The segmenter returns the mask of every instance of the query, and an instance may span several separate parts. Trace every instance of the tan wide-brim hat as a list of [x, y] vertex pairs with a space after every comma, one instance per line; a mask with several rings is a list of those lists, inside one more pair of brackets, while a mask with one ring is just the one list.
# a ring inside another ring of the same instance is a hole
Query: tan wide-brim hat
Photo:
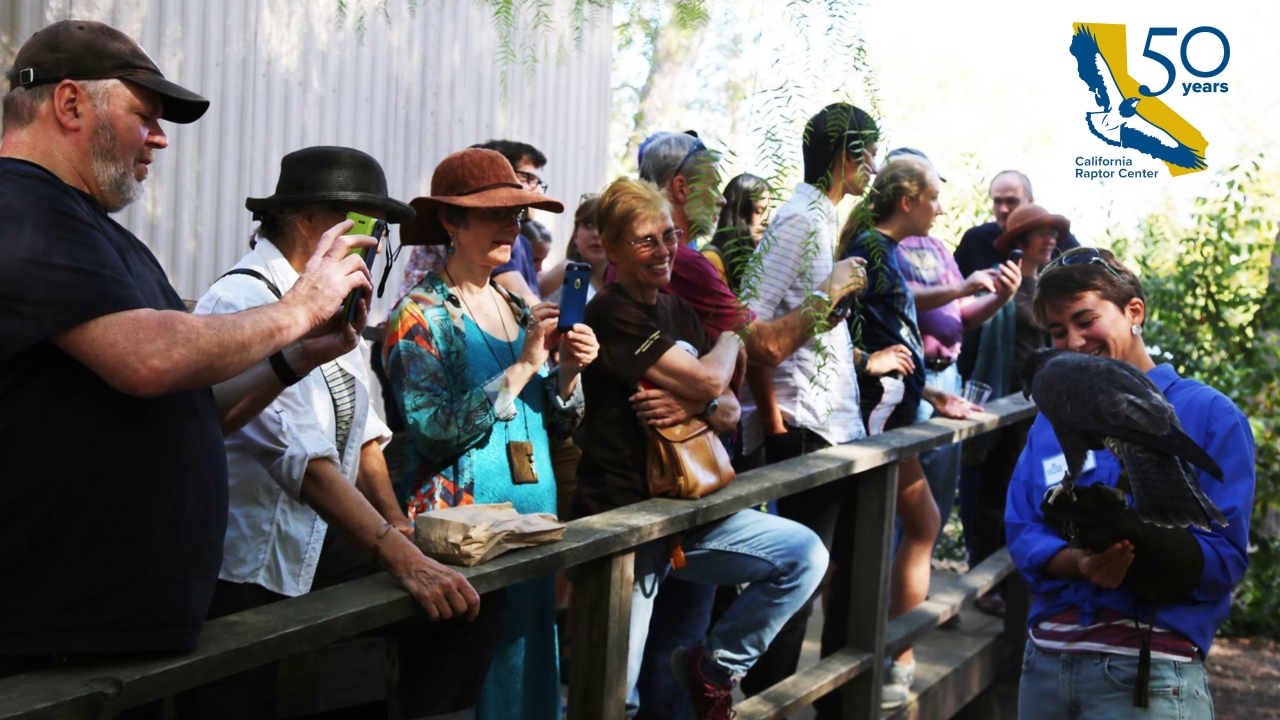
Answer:
[[1023, 235], [1039, 228], [1050, 227], [1057, 229], [1059, 243], [1067, 237], [1070, 227], [1070, 221], [1063, 216], [1050, 213], [1042, 207], [1031, 203], [1024, 203], [1012, 211], [1006, 223], [1006, 230], [992, 243], [996, 250], [1007, 255], [1013, 248], [1014, 241]]
[[562, 202], [528, 190], [519, 181], [511, 164], [502, 154], [489, 149], [471, 148], [449, 155], [437, 166], [432, 177], [430, 196], [414, 198], [410, 204], [416, 212], [415, 218], [401, 227], [400, 233], [401, 243], [405, 245], [441, 245], [447, 242], [448, 236], [438, 216], [440, 206], [449, 205], [467, 208], [501, 208], [526, 206], [558, 213], [564, 212]]

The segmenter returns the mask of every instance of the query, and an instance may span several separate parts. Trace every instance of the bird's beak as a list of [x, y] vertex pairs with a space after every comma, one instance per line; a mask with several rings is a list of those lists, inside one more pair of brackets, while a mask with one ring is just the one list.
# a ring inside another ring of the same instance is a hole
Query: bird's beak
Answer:
[[1030, 387], [1026, 387], [1022, 392], [1024, 399], [1030, 400], [1031, 398], [1032, 391]]

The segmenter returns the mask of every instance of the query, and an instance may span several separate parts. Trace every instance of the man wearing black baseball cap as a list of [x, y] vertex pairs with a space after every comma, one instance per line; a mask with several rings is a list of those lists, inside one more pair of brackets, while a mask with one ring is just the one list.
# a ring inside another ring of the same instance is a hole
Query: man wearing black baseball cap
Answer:
[[[204, 114], [209, 101], [167, 80], [135, 41], [101, 23], [70, 19], [33, 34], [17, 54], [3, 101], [3, 137], [0, 141], [0, 255], [0, 497], [0, 677], [72, 657], [98, 657], [131, 652], [193, 649], [217, 578], [227, 517], [227, 474], [222, 417], [253, 417], [292, 380], [355, 346], [364, 316], [353, 326], [334, 319], [348, 292], [372, 288], [362, 259], [347, 251], [374, 244], [371, 238], [342, 237], [350, 222], [328, 231], [298, 281], [280, 302], [230, 315], [191, 316], [148, 247], [109, 216], [136, 198], [156, 152], [169, 144], [159, 119], [190, 123]], [[209, 386], [220, 383], [229, 389], [216, 398]]]

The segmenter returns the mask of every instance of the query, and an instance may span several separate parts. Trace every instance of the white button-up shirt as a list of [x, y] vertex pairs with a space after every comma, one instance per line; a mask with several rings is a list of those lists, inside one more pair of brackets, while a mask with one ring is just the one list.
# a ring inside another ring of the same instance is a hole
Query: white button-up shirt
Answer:
[[[289, 597], [309, 593], [328, 524], [299, 497], [308, 462], [328, 457], [354, 486], [357, 476], [362, 446], [372, 440], [387, 444], [392, 433], [372, 410], [367, 373], [368, 359], [363, 344], [336, 360], [339, 366], [356, 379], [356, 399], [351, 431], [341, 454], [335, 445], [336, 417], [329, 388], [319, 367], [283, 392], [257, 417], [225, 438], [229, 476], [229, 514], [220, 579], [240, 583], [253, 583]], [[261, 280], [247, 275], [230, 275], [217, 280], [194, 309], [197, 314], [230, 314], [278, 300]], [[270, 279], [282, 293], [287, 293], [300, 276], [270, 242], [259, 239], [255, 249], [239, 261], [235, 267], [253, 269]]]
[[[814, 186], [800, 182], [793, 197], [777, 211], [756, 251], [761, 267], [759, 286], [748, 305], [761, 319], [770, 320], [785, 315], [801, 305], [834, 268], [837, 224], [836, 206]], [[851, 338], [846, 322], [839, 322], [827, 332], [813, 338], [791, 356], [785, 359], [771, 372], [775, 399], [787, 424], [811, 430], [835, 445], [867, 436], [861, 417]], [[745, 444], [749, 452], [763, 441], [763, 424], [757, 413], [745, 421]]]

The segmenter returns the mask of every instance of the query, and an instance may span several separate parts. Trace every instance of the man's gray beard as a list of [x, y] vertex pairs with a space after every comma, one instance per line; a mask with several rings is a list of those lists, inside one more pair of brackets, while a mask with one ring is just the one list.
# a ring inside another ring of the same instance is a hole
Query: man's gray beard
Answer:
[[92, 141], [92, 164], [98, 192], [96, 199], [110, 213], [118, 212], [136, 200], [141, 193], [141, 182], [132, 174], [131, 163], [127, 163], [120, 157], [117, 136], [107, 119], [103, 116], [97, 124]]

